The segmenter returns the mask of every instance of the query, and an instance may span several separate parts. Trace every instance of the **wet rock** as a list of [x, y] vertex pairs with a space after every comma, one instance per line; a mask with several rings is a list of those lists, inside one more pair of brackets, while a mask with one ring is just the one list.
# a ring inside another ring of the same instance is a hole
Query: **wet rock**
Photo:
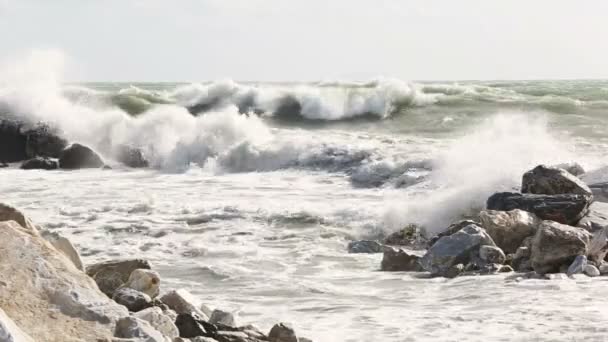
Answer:
[[600, 276], [600, 272], [596, 266], [590, 265], [586, 265], [583, 270], [583, 273], [590, 277], [595, 277]]
[[503, 264], [506, 259], [504, 252], [499, 248], [494, 246], [484, 245], [485, 246], [480, 246], [479, 251], [479, 256], [484, 262], [488, 263], [499, 264]]
[[576, 256], [574, 260], [568, 268], [566, 273], [570, 276], [570, 275], [582, 273], [584, 269], [587, 264], [587, 257], [583, 255], [578, 255], [580, 256]]
[[148, 322], [150, 325], [160, 332], [165, 336], [173, 339], [179, 336], [179, 331], [174, 322], [177, 317], [173, 319], [169, 316], [163, 313], [163, 311], [158, 307], [151, 307], [133, 314], [133, 316]]
[[505, 273], [514, 272], [514, 269], [509, 265], [501, 265], [499, 269], [498, 270], [499, 273]]
[[298, 342], [298, 339], [293, 328], [291, 326], [284, 323], [280, 323], [273, 326], [270, 331], [268, 335], [268, 342]]
[[464, 264], [458, 264], [456, 265], [450, 266], [444, 274], [443, 276], [447, 278], [455, 278], [462, 274], [466, 269]]
[[100, 168], [104, 166], [104, 162], [98, 154], [88, 147], [80, 144], [75, 143], [63, 150], [59, 157], [59, 167], [62, 169], [71, 169], [94, 168]]
[[156, 272], [149, 269], [134, 269], [130, 275], [128, 280], [123, 286], [139, 291], [146, 294], [152, 298], [158, 296], [160, 288], [160, 275]]
[[461, 220], [450, 225], [450, 226], [440, 233], [434, 236], [429, 240], [428, 245], [429, 248], [433, 245], [441, 238], [447, 236], [449, 236], [459, 231], [463, 228], [467, 226], [472, 224], [475, 225], [480, 226], [480, 223], [470, 220]]
[[151, 307], [151, 298], [146, 294], [138, 291], [131, 288], [124, 287], [116, 290], [113, 295], [112, 299], [119, 304], [124, 305], [129, 311], [133, 312], [137, 312], [145, 309]]
[[178, 329], [180, 337], [189, 338], [200, 336], [209, 336], [209, 332], [207, 332], [203, 325], [201, 321], [196, 319], [191, 314], [181, 313], [177, 316], [175, 324]]
[[413, 224], [409, 224], [404, 228], [391, 234], [384, 239], [383, 243], [387, 245], [400, 246], [406, 246], [417, 249], [419, 248], [423, 248], [427, 242], [422, 235], [422, 231], [421, 228]]
[[173, 290], [163, 295], [160, 300], [170, 308], [179, 314], [196, 314], [200, 319], [205, 320], [209, 320], [208, 315], [201, 310], [196, 307], [193, 303], [193, 298], [191, 294], [187, 291], [183, 289]]
[[445, 236], [439, 239], [426, 253], [420, 261], [421, 266], [427, 271], [434, 275], [445, 275], [449, 268], [458, 264], [466, 264], [470, 262], [472, 254], [478, 253], [481, 246], [486, 245], [495, 246], [495, 244], [485, 230], [477, 225], [472, 224], [463, 228], [459, 231], [449, 236]]
[[131, 259], [127, 260], [108, 261], [91, 265], [86, 268], [86, 273], [95, 280], [100, 290], [110, 297], [112, 297], [115, 290], [123, 284], [127, 282], [132, 272], [136, 269], [150, 269], [151, 267], [148, 261], [141, 259]]
[[481, 225], [492, 238], [498, 247], [500, 247], [506, 253], [515, 253], [518, 247], [522, 245], [524, 239], [534, 235], [541, 221], [533, 214], [522, 210], [517, 209], [509, 211], [500, 211], [490, 210], [482, 211], [479, 216]]
[[35, 235], [39, 234], [37, 229], [33, 223], [19, 210], [11, 206], [6, 204], [0, 203], [0, 221], [14, 221], [20, 225], [27, 233]]
[[0, 307], [0, 341], [13, 342], [34, 342], [34, 340], [25, 333], [8, 317], [4, 311]]
[[45, 124], [41, 124], [33, 128], [24, 132], [26, 139], [26, 153], [29, 158], [33, 158], [37, 156], [51, 158], [58, 158], [63, 150], [67, 147], [68, 143], [66, 140], [59, 136], [57, 131]]
[[573, 175], [563, 169], [540, 165], [527, 172], [523, 175], [521, 193], [540, 194], [550, 195], [567, 194], [576, 194], [590, 197], [591, 199], [593, 194], [590, 188], [582, 181]]
[[78, 252], [69, 239], [66, 238], [55, 232], [45, 230], [40, 232], [41, 236], [46, 240], [52, 244], [56, 249], [64, 254], [74, 265], [78, 269], [82, 271], [84, 270], [84, 267], [82, 261]]
[[52, 159], [44, 157], [36, 157], [25, 161], [21, 164], [20, 168], [26, 170], [40, 169], [41, 170], [53, 170], [58, 169], [58, 162]]
[[608, 226], [608, 203], [598, 202], [593, 202], [589, 207], [589, 213], [578, 222], [577, 227], [580, 227], [592, 232], [596, 231]]
[[26, 151], [26, 144], [27, 138], [21, 131], [21, 124], [15, 121], [0, 119], [0, 161], [5, 162], [16, 162], [24, 160], [28, 158]]
[[381, 264], [381, 271], [395, 271], [418, 272], [423, 270], [419, 263], [421, 256], [419, 252], [409, 251], [399, 248], [389, 247], [385, 250]]
[[583, 229], [573, 227], [550, 221], [543, 221], [539, 226], [539, 228], [532, 242], [531, 259], [532, 266], [537, 273], [542, 274], [546, 273], [557, 272], [562, 264], [570, 264], [578, 255], [587, 255], [587, 246], [592, 236]]
[[116, 324], [115, 332], [115, 336], [121, 338], [134, 338], [140, 341], [153, 342], [168, 342], [169, 340], [164, 337], [160, 332], [155, 329], [146, 321], [133, 317], [129, 316], [120, 319]]
[[347, 249], [349, 253], [366, 253], [370, 254], [375, 253], [380, 253], [384, 252], [387, 248], [387, 246], [383, 245], [376, 241], [370, 240], [361, 240], [359, 241], [352, 241], [348, 243]]
[[220, 324], [232, 327], [236, 327], [236, 323], [234, 317], [231, 313], [216, 309], [212, 313], [210, 317], [209, 322], [213, 324]]
[[117, 147], [116, 152], [117, 160], [123, 164], [132, 168], [144, 168], [149, 166], [149, 162], [145, 157], [141, 149], [131, 146], [125, 145], [121, 145]]
[[546, 195], [525, 194], [506, 192], [496, 193], [487, 200], [487, 210], [509, 211], [518, 209], [533, 213], [538, 217], [544, 220], [550, 220], [565, 224], [575, 224], [583, 217], [587, 214], [590, 203], [590, 197], [588, 196], [574, 194]]
[[[73, 266], [69, 260], [40, 236], [25, 229], [14, 221], [0, 222], [0, 281], [3, 285], [0, 292], [0, 306], [12, 320], [19, 323], [20, 329], [37, 341], [65, 341], [65, 334], [68, 330], [73, 340], [93, 341], [112, 337], [112, 323], [128, 314], [126, 308], [117, 304], [100, 292], [93, 280]], [[53, 315], [49, 316], [50, 311]]]
[[575, 162], [569, 162], [567, 163], [563, 163], [551, 166], [554, 168], [557, 168], [562, 169], [575, 176], [580, 176], [586, 173], [583, 167], [579, 164]]

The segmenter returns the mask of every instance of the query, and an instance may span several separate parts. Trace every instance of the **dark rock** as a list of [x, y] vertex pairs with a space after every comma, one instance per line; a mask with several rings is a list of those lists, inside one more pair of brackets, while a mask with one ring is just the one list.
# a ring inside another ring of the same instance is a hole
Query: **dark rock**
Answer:
[[564, 194], [577, 194], [592, 197], [592, 192], [586, 184], [576, 177], [563, 169], [550, 167], [544, 165], [540, 165], [527, 172], [523, 176], [521, 189], [522, 193], [553, 195]]
[[498, 264], [502, 264], [505, 262], [506, 258], [505, 254], [499, 247], [485, 245], [480, 247], [479, 252], [479, 256], [483, 261], [487, 263]]
[[112, 299], [119, 304], [124, 305], [129, 311], [134, 312], [138, 312], [147, 308], [151, 307], [151, 298], [146, 294], [133, 289], [127, 287], [123, 287], [116, 290], [113, 295]]
[[25, 132], [26, 138], [26, 153], [30, 159], [37, 156], [54, 158], [58, 158], [63, 150], [67, 147], [68, 142], [56, 134], [58, 133], [49, 126], [45, 124], [41, 124], [34, 128]]
[[273, 326], [270, 331], [268, 335], [268, 342], [298, 342], [298, 339], [293, 328], [290, 326], [283, 323], [280, 323]]
[[446, 229], [440, 233], [434, 236], [429, 240], [428, 245], [429, 248], [433, 245], [441, 238], [447, 236], [449, 236], [459, 231], [463, 228], [471, 224], [480, 226], [480, 223], [470, 220], [462, 220], [452, 224]]
[[58, 168], [58, 161], [54, 160], [44, 157], [36, 157], [26, 161], [21, 164], [20, 168], [26, 170], [38, 169], [45, 170], [54, 170]]
[[457, 232], [449, 236], [445, 236], [441, 238], [431, 247], [420, 261], [422, 267], [433, 275], [445, 276], [450, 267], [459, 264], [467, 264], [471, 261], [471, 257], [479, 253], [479, 248], [484, 245], [496, 246], [490, 236], [486, 233], [484, 229], [476, 225], [472, 224], [463, 228]]
[[27, 139], [26, 135], [22, 133], [21, 126], [18, 122], [10, 120], [4, 120], [0, 119], [0, 161], [5, 162], [16, 162], [28, 159], [28, 156], [26, 152], [26, 147]]
[[502, 192], [493, 194], [487, 201], [487, 210], [510, 211], [516, 209], [527, 211], [533, 213], [540, 218], [544, 220], [550, 220], [565, 224], [575, 224], [583, 217], [587, 214], [591, 199], [587, 196], [574, 194], [546, 195], [525, 194], [506, 192]]
[[75, 143], [63, 150], [60, 155], [59, 160], [59, 167], [63, 169], [99, 168], [104, 167], [104, 162], [98, 154], [88, 147]]
[[134, 168], [144, 168], [149, 166], [149, 162], [145, 157], [141, 149], [134, 147], [126, 145], [120, 145], [117, 149], [116, 156], [117, 154], [117, 160], [127, 166]]
[[548, 221], [541, 222], [541, 224], [532, 242], [531, 259], [532, 266], [537, 273], [541, 274], [558, 272], [563, 264], [570, 264], [578, 255], [587, 255], [587, 246], [591, 238], [591, 234], [582, 229], [561, 224], [556, 222]]
[[356, 253], [361, 254], [365, 253], [368, 254], [377, 253], [381, 253], [385, 251], [388, 247], [379, 243], [379, 242], [371, 240], [362, 240], [358, 241], [352, 241], [348, 243], [347, 249], [349, 253]]
[[178, 328], [180, 337], [189, 338], [193, 338], [199, 336], [204, 336], [211, 337], [209, 333], [201, 323], [202, 322], [195, 318], [190, 314], [184, 314], [182, 313], [177, 316], [175, 324]]
[[381, 271], [403, 271], [410, 272], [408, 271], [418, 272], [423, 270], [419, 263], [421, 256], [412, 251], [407, 251], [403, 249], [399, 248], [388, 247], [384, 252], [383, 258], [381, 264]]
[[95, 280], [100, 290], [110, 297], [112, 297], [115, 290], [123, 284], [127, 282], [132, 272], [136, 269], [151, 269], [151, 265], [148, 261], [141, 259], [132, 259], [128, 260], [109, 261], [91, 265], [86, 268], [86, 273]]

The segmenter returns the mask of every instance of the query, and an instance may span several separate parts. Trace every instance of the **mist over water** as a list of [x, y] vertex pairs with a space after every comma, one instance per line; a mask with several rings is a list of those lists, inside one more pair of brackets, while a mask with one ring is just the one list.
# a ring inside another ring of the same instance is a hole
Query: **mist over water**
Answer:
[[[577, 161], [590, 171], [604, 166], [607, 133], [608, 81], [421, 82], [381, 79], [365, 82], [269, 83], [243, 83], [227, 80], [186, 84], [151, 83], [145, 84], [67, 84], [62, 78], [63, 60], [60, 54], [36, 54], [17, 61], [9, 61], [0, 66], [0, 115], [31, 123], [45, 122], [62, 131], [71, 141], [84, 143], [97, 150], [114, 169], [62, 172], [20, 171], [15, 166], [3, 172], [0, 188], [7, 202], [22, 208], [42, 225], [66, 235], [75, 242], [86, 262], [122, 257], [147, 257], [157, 266], [167, 287], [186, 287], [209, 306], [233, 309], [241, 323], [255, 323], [266, 329], [276, 321], [291, 320], [304, 335], [319, 341], [403, 341], [405, 335], [414, 340], [494, 340], [532, 336], [545, 341], [557, 336], [553, 330], [586, 336], [570, 326], [584, 323], [590, 329], [601, 329], [602, 310], [592, 305], [581, 311], [583, 316], [554, 311], [556, 325], [542, 328], [525, 321], [546, 310], [533, 305], [529, 296], [533, 291], [548, 308], [584, 300], [579, 290], [584, 287], [592, 298], [597, 289], [585, 281], [558, 284], [514, 283], [497, 276], [483, 283], [475, 278], [421, 280], [406, 274], [378, 274], [380, 255], [347, 255], [345, 245], [352, 239], [381, 237], [412, 222], [423, 226], [429, 234], [441, 231], [455, 220], [482, 208], [491, 193], [518, 188], [522, 173], [535, 165]], [[151, 161], [151, 170], [131, 170], [114, 162], [114, 150], [124, 144], [140, 147]], [[450, 325], [464, 323], [472, 329], [455, 331]], [[471, 300], [482, 304], [475, 311], [469, 307]], [[501, 324], [499, 316], [519, 324]], [[520, 306], [493, 303], [512, 300]], [[509, 333], [496, 336], [498, 330]]]

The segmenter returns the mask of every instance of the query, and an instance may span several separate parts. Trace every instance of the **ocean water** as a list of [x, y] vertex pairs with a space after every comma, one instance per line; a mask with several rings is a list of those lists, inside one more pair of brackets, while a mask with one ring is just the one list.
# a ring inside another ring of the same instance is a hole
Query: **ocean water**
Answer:
[[[2, 201], [20, 207], [40, 225], [65, 235], [75, 243], [86, 263], [115, 258], [147, 258], [161, 274], [163, 289], [187, 288], [202, 304], [235, 312], [239, 324], [253, 323], [266, 330], [279, 320], [293, 323], [298, 334], [319, 341], [603, 341], [608, 331], [604, 279], [521, 280], [514, 275], [430, 279], [421, 274], [379, 272], [381, 255], [347, 254], [346, 245], [353, 239], [381, 238], [409, 223], [421, 224], [429, 234], [443, 230], [449, 223], [483, 208], [485, 200], [492, 192], [517, 188], [523, 172], [538, 164], [577, 161], [590, 171], [607, 165], [605, 153], [608, 141], [608, 81], [475, 81], [413, 82], [384, 78], [368, 82], [266, 83], [225, 81], [194, 83], [65, 83], [55, 71], [44, 69], [25, 72], [3, 71], [0, 83], [0, 114], [32, 123], [43, 121], [61, 129], [67, 137], [97, 149], [113, 170], [23, 171], [16, 165], [0, 170]], [[125, 143], [140, 147], [150, 159], [151, 169], [128, 169], [113, 159], [112, 148]]]

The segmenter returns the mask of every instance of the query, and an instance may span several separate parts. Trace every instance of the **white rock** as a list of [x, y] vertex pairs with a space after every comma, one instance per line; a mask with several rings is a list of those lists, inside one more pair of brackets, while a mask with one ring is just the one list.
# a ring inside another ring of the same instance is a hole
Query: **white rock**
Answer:
[[133, 316], [141, 319], [146, 321], [153, 327], [164, 335], [170, 338], [174, 338], [179, 336], [179, 331], [174, 323], [174, 319], [167, 315], [165, 315], [159, 307], [152, 307], [133, 314]]
[[78, 270], [84, 271], [84, 267], [81, 259], [79, 254], [71, 242], [71, 241], [57, 233], [48, 231], [41, 231], [42, 237], [52, 244], [56, 249], [64, 254], [75, 265]]
[[128, 287], [148, 295], [152, 298], [154, 298], [159, 295], [160, 281], [160, 277], [158, 273], [154, 271], [146, 269], [135, 269], [131, 274], [127, 282], [122, 286]]
[[0, 290], [0, 305], [9, 317], [26, 333], [36, 341], [55, 342], [65, 341], [65, 332], [69, 331], [74, 340], [93, 341], [112, 337], [112, 324], [121, 317], [128, 315], [126, 308], [114, 302], [100, 291], [94, 281], [83, 272], [76, 269], [67, 258], [36, 233], [29, 232], [14, 221], [0, 222], [0, 284], [4, 284]]
[[600, 272], [597, 267], [596, 267], [592, 265], [586, 265], [583, 271], [583, 273], [590, 277], [595, 277], [600, 276]]
[[4, 311], [0, 307], [0, 341], [5, 342], [34, 342], [34, 340], [25, 333], [8, 317]]
[[33, 223], [22, 213], [17, 209], [11, 206], [1, 203], [0, 204], [0, 221], [14, 221], [18, 223], [22, 228], [30, 234], [38, 235], [38, 231]]

